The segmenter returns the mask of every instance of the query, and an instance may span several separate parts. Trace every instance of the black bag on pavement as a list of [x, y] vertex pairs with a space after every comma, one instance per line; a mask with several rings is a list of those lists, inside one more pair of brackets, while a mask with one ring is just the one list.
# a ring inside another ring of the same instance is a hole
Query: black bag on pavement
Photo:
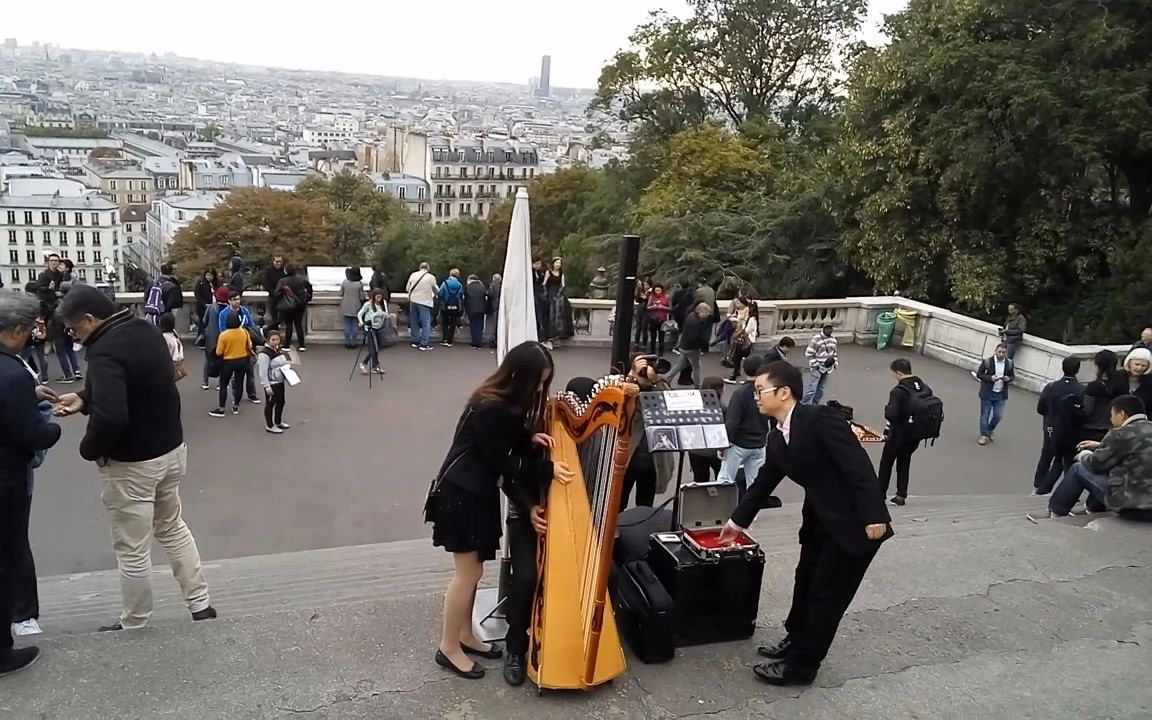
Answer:
[[618, 625], [623, 638], [637, 658], [648, 664], [665, 662], [674, 658], [676, 643], [675, 605], [670, 595], [645, 561], [635, 561], [613, 567], [611, 595]]

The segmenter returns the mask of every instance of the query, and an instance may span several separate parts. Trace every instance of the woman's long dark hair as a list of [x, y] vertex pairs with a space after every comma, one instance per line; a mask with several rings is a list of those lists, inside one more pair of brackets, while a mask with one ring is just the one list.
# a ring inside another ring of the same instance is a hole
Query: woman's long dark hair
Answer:
[[1117, 356], [1112, 350], [1105, 350], [1098, 351], [1094, 357], [1094, 363], [1096, 367], [1096, 378], [1107, 386], [1111, 383], [1115, 376], [1117, 371]]
[[[373, 309], [382, 309], [387, 310], [388, 304], [384, 292], [380, 289], [374, 289], [370, 295], [370, 301]], [[379, 304], [375, 301], [378, 296], [381, 302]]]
[[[496, 372], [487, 378], [472, 394], [471, 402], [492, 401], [502, 402], [524, 418], [527, 427], [535, 427], [542, 416], [544, 406], [550, 391], [550, 385], [554, 375], [554, 363], [550, 352], [539, 342], [529, 341], [512, 348], [507, 354]], [[541, 382], [546, 375], [547, 379], [541, 389]]]

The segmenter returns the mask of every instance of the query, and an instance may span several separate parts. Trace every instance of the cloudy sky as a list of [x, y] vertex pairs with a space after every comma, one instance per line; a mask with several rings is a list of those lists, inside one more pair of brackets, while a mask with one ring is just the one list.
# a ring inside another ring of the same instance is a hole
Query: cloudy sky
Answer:
[[[50, 12], [35, 2], [0, 2], [0, 38], [15, 37], [22, 45], [36, 41], [68, 47], [164, 53], [231, 62], [309, 69], [370, 73], [417, 78], [496, 81], [522, 83], [538, 73], [541, 55], [552, 55], [552, 85], [563, 87], [594, 87], [602, 64], [624, 45], [630, 31], [661, 3], [657, 0], [580, 0], [560, 3], [553, 0], [505, 0], [491, 5], [465, 0], [304, 3], [204, 0], [186, 4], [158, 3], [153, 0], [54, 0]], [[881, 15], [901, 10], [907, 0], [871, 0], [871, 15], [864, 35], [873, 37]], [[683, 0], [665, 0], [663, 6], [673, 12], [684, 8]]]

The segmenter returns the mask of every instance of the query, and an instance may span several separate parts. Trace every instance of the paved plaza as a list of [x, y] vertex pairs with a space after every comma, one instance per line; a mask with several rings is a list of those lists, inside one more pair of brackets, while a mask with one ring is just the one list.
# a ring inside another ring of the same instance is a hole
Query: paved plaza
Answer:
[[[1152, 700], [1146, 689], [1152, 655], [1152, 583], [1148, 528], [1103, 515], [1031, 524], [1023, 515], [1045, 503], [1027, 496], [1040, 437], [1034, 394], [1016, 393], [993, 446], [976, 446], [976, 385], [964, 370], [913, 357], [915, 368], [945, 401], [945, 438], [915, 456], [910, 505], [892, 509], [896, 535], [877, 556], [814, 688], [766, 688], [750, 673], [757, 643], [777, 639], [790, 599], [800, 517], [797, 490], [782, 485], [784, 508], [763, 512], [750, 531], [768, 554], [756, 635], [752, 640], [682, 649], [668, 664], [645, 665], [630, 657], [626, 675], [590, 693], [546, 693], [504, 685], [496, 661], [482, 682], [457, 680], [432, 664], [442, 593], [451, 571], [448, 555], [432, 546], [419, 510], [466, 395], [494, 365], [493, 355], [461, 347], [420, 354], [400, 346], [384, 355], [388, 375], [369, 388], [365, 376], [348, 377], [354, 353], [316, 346], [302, 358], [303, 384], [290, 392], [287, 417], [294, 427], [282, 437], [263, 433], [260, 407], [246, 405], [239, 417], [210, 418], [214, 400], [191, 377], [181, 387], [191, 468], [183, 490], [187, 515], [201, 547], [219, 621], [192, 624], [166, 567], [155, 568], [156, 612], [149, 630], [103, 634], [92, 632], [119, 612], [119, 588], [94, 471], [74, 454], [83, 420], [67, 421], [65, 436], [38, 476], [32, 534], [40, 566], [44, 657], [34, 669], [0, 681], [0, 718], [18, 720], [191, 720], [530, 719], [552, 709], [566, 718], [660, 720], [707, 717], [725, 720], [1018, 719], [1149, 718]], [[899, 354], [846, 346], [829, 395], [855, 407], [860, 421], [879, 427], [890, 381], [886, 365]], [[558, 379], [601, 374], [607, 351], [558, 350]], [[711, 357], [705, 370], [719, 374], [718, 358]]]
[[[244, 404], [239, 415], [213, 419], [207, 413], [215, 404], [215, 392], [199, 389], [201, 358], [191, 356], [191, 376], [180, 383], [186, 440], [189, 446], [189, 475], [181, 487], [185, 511], [206, 560], [430, 537], [419, 513], [428, 486], [446, 451], [467, 394], [495, 367], [495, 355], [461, 346], [420, 353], [402, 345], [387, 350], [381, 357], [388, 374], [372, 383], [358, 372], [348, 380], [356, 352], [316, 345], [302, 356], [302, 385], [289, 390], [285, 419], [294, 427], [279, 437], [263, 432], [263, 407]], [[978, 405], [975, 382], [963, 370], [914, 356], [914, 368], [945, 402], [945, 436], [933, 447], [919, 451], [913, 461], [912, 495], [1027, 494], [1041, 439], [1034, 395], [1021, 391], [1011, 398], [995, 445], [976, 446]], [[64, 436], [38, 473], [31, 536], [42, 576], [113, 568], [114, 562], [95, 469], [76, 454], [85, 420], [81, 417], [63, 420]], [[882, 429], [882, 409], [892, 382], [887, 366], [898, 351], [881, 352], [844, 344], [841, 368], [833, 375], [828, 395], [856, 408], [858, 420]], [[608, 350], [564, 349], [556, 351], [558, 390], [574, 375], [603, 375], [608, 365]], [[715, 352], [706, 359], [705, 374], [723, 374]], [[785, 500], [799, 500], [799, 490], [786, 482], [780, 493]], [[879, 446], [870, 446], [877, 462]]]

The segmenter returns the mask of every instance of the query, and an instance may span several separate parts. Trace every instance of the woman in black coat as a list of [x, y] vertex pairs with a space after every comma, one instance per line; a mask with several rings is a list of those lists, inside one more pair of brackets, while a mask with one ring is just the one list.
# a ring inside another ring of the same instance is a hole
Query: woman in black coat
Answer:
[[474, 391], [458, 423], [452, 445], [429, 492], [424, 518], [434, 524], [433, 543], [453, 554], [455, 570], [445, 594], [442, 636], [435, 658], [437, 664], [469, 679], [483, 678], [484, 670], [466, 657], [470, 654], [494, 660], [502, 655], [501, 650], [478, 641], [472, 631], [472, 608], [485, 561], [495, 559], [500, 545], [502, 522], [499, 494], [501, 488], [523, 517], [528, 517], [539, 534], [546, 530], [540, 501], [546, 485], [553, 478], [567, 483], [574, 475], [567, 467], [539, 457], [533, 447], [552, 447], [552, 438], [539, 432], [554, 370], [551, 355], [539, 342], [526, 342], [510, 350], [498, 370]]

